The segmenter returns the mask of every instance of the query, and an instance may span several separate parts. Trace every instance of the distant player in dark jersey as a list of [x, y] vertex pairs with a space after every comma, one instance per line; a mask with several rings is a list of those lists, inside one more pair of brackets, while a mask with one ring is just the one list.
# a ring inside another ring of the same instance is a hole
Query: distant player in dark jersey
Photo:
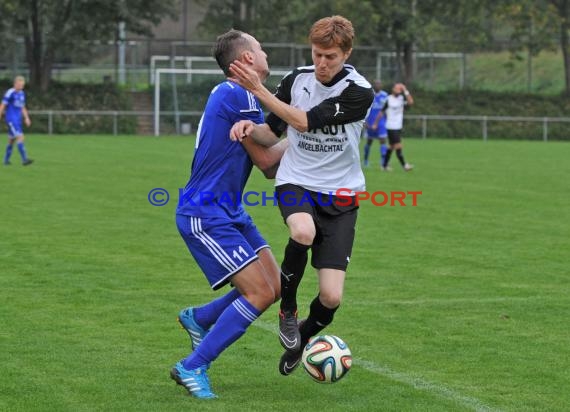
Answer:
[[22, 124], [22, 118], [27, 128], [32, 124], [26, 106], [26, 99], [24, 90], [25, 84], [25, 79], [21, 76], [17, 76], [14, 80], [13, 88], [9, 89], [5, 94], [0, 105], [0, 119], [5, 113], [5, 121], [8, 127], [8, 143], [3, 162], [4, 165], [10, 165], [10, 159], [13, 149], [14, 142], [17, 142], [17, 146], [21, 156], [23, 165], [29, 165], [34, 161], [28, 158], [24, 144], [24, 136]]
[[380, 165], [381, 167], [387, 150], [386, 141], [387, 136], [386, 123], [386, 117], [382, 115], [382, 109], [388, 96], [388, 93], [382, 90], [382, 84], [380, 80], [374, 80], [372, 85], [374, 90], [374, 99], [365, 122], [365, 126], [367, 137], [367, 142], [364, 148], [364, 166], [368, 166], [370, 150], [374, 139], [379, 139], [380, 147]]
[[[289, 145], [281, 161], [276, 177], [276, 187], [280, 211], [288, 227], [290, 236], [281, 267], [281, 308], [279, 316], [279, 339], [285, 350], [279, 362], [280, 374], [289, 375], [299, 364], [303, 348], [311, 337], [317, 334], [331, 323], [343, 297], [345, 277], [353, 246], [358, 205], [354, 201], [355, 193], [365, 190], [364, 176], [361, 169], [359, 144], [365, 116], [373, 100], [373, 90], [368, 81], [346, 62], [352, 51], [354, 32], [351, 22], [342, 16], [322, 18], [312, 26], [309, 36], [311, 42], [313, 65], [296, 69], [283, 78], [275, 95], [264, 87], [256, 73], [238, 61], [231, 65], [233, 77], [263, 102], [271, 112], [263, 126], [249, 121], [241, 121], [232, 128], [233, 139], [247, 141], [251, 138], [260, 142], [270, 141], [286, 131]], [[311, 252], [311, 264], [318, 272], [319, 292], [310, 305], [308, 318], [297, 323], [297, 290], [307, 265], [309, 249]], [[335, 195], [340, 188], [349, 199], [340, 203]]]
[[[255, 123], [263, 123], [264, 119], [260, 104], [253, 94], [230, 80], [219, 84], [212, 90], [197, 131], [196, 145], [190, 178], [180, 198], [176, 216], [177, 228], [214, 291], [230, 283], [235, 288], [221, 297], [203, 306], [183, 309], [179, 315], [179, 321], [190, 335], [193, 351], [188, 357], [177, 363], [171, 371], [171, 377], [197, 398], [214, 398], [207, 372], [211, 363], [230, 345], [241, 337], [251, 323], [280, 296], [279, 269], [268, 245], [243, 207], [240, 196], [255, 163], [268, 177], [272, 177], [286, 147], [286, 141], [275, 140], [271, 147], [260, 146], [251, 139], [243, 144], [232, 142], [229, 137], [232, 125], [239, 120], [247, 119]], [[229, 76], [229, 64], [237, 58], [264, 79], [268, 76], [267, 56], [257, 41], [251, 36], [236, 30], [232, 30], [218, 37], [214, 52], [216, 60], [224, 72]]]
[[404, 84], [400, 83], [396, 83], [392, 88], [392, 92], [388, 97], [385, 102], [382, 112], [386, 119], [386, 127], [388, 135], [389, 148], [383, 160], [382, 169], [386, 171], [390, 171], [389, 163], [392, 152], [395, 151], [400, 162], [405, 171], [409, 171], [413, 170], [413, 166], [405, 161], [403, 153], [402, 138], [404, 111], [406, 107], [413, 105], [414, 101], [413, 97]]

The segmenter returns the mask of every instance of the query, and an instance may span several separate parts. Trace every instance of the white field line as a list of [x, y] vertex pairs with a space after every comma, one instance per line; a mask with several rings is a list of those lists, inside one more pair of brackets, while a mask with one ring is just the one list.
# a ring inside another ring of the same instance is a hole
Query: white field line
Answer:
[[[464, 395], [454, 390], [439, 384], [430, 382], [418, 377], [405, 373], [395, 371], [389, 368], [361, 358], [353, 358], [354, 364], [368, 371], [385, 377], [394, 381], [408, 385], [415, 389], [435, 394], [441, 397], [455, 402], [465, 408], [478, 412], [500, 412], [500, 409], [493, 408], [476, 398]], [[260, 328], [278, 335], [277, 324], [259, 320], [252, 324]]]

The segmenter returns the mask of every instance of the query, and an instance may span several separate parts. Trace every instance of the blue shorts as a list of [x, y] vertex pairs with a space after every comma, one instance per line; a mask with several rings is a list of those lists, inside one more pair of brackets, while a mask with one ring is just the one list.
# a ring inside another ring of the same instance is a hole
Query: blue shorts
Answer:
[[385, 124], [385, 122], [383, 122], [379, 124], [377, 129], [373, 130], [369, 128], [366, 129], [368, 139], [369, 138], [387, 138], [387, 130]]
[[177, 214], [176, 219], [177, 227], [189, 250], [214, 290], [219, 289], [230, 281], [230, 278], [258, 258], [257, 254], [261, 249], [270, 247], [260, 233], [249, 215], [245, 214], [234, 220], [223, 217], [214, 217], [202, 218]]
[[8, 135], [10, 139], [13, 139], [19, 136], [23, 135], [23, 130], [21, 122], [13, 122], [7, 121], [8, 131]]

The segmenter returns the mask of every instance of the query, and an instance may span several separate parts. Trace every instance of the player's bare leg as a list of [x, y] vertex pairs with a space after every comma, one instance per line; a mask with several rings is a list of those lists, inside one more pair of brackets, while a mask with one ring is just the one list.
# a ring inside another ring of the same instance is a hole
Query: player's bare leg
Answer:
[[[204, 305], [196, 307], [188, 307], [181, 310], [178, 316], [178, 320], [181, 325], [186, 331], [190, 337], [191, 349], [195, 350], [201, 343], [224, 310], [236, 299], [241, 296], [239, 291], [235, 288], [224, 295]], [[266, 247], [257, 252], [260, 262], [264, 269], [264, 275], [274, 291], [274, 303], [280, 299], [280, 270], [270, 248]]]
[[211, 390], [207, 371], [211, 363], [230, 345], [239, 339], [253, 321], [275, 301], [275, 291], [270, 282], [276, 277], [266, 272], [266, 267], [258, 259], [241, 270], [230, 279], [232, 283], [240, 293], [240, 297], [225, 309], [215, 324], [196, 349], [188, 357], [177, 363], [171, 371], [171, 377], [179, 384], [185, 387], [193, 396], [204, 399], [217, 397]]
[[299, 212], [288, 216], [286, 220], [290, 233], [290, 238], [285, 250], [284, 260], [281, 266], [281, 301], [279, 317], [279, 339], [281, 344], [286, 350], [295, 351], [299, 351], [301, 340], [297, 323], [297, 290], [304, 273], [308, 258], [308, 251], [314, 240], [316, 233], [316, 228], [312, 217], [309, 213]]
[[257, 253], [259, 257], [259, 261], [264, 269], [263, 273], [265, 277], [268, 284], [270, 285], [274, 292], [274, 302], [277, 302], [281, 297], [281, 287], [280, 270], [275, 258], [273, 254], [269, 248], [264, 248]]

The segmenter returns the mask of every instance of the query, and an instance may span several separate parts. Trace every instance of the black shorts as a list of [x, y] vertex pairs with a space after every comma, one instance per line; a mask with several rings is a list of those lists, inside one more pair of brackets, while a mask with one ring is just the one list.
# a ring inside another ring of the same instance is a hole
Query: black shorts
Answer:
[[317, 269], [336, 269], [346, 271], [351, 255], [354, 240], [358, 206], [353, 202], [345, 207], [346, 199], [341, 200], [342, 206], [336, 203], [338, 199], [336, 196], [310, 191], [294, 184], [285, 184], [276, 187], [279, 207], [284, 220], [294, 213], [304, 212], [310, 214], [315, 222], [316, 234], [312, 247], [311, 265]]
[[390, 129], [386, 132], [388, 132], [388, 140], [390, 145], [394, 145], [398, 143], [401, 143], [401, 137], [402, 131], [401, 129], [397, 130], [390, 130]]

